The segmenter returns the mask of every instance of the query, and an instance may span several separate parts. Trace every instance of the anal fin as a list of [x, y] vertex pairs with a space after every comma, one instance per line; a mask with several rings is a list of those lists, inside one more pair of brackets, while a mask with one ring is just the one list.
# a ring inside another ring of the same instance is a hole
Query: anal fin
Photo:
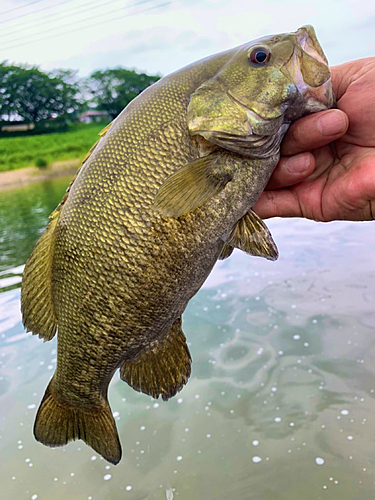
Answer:
[[120, 369], [120, 378], [125, 381], [134, 389], [149, 395], [157, 399], [160, 395], [164, 401], [174, 396], [187, 382], [191, 372], [191, 357], [186, 343], [186, 339], [181, 327], [181, 318], [174, 323], [168, 334], [161, 339], [154, 340], [147, 348], [143, 350], [133, 359], [125, 360]]

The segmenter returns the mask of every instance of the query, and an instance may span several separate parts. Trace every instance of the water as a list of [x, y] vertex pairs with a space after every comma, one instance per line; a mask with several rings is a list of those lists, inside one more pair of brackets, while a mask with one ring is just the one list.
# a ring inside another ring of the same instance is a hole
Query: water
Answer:
[[218, 264], [202, 289], [188, 306], [183, 321], [193, 359], [193, 373], [188, 385], [174, 398], [166, 403], [135, 392], [116, 376], [110, 387], [109, 396], [123, 445], [123, 458], [118, 466], [110, 466], [80, 440], [62, 448], [50, 449], [34, 441], [32, 427], [37, 408], [56, 364], [56, 341], [45, 343], [23, 332], [19, 309], [20, 282], [24, 262], [45, 225], [48, 217], [65, 190], [69, 179], [59, 179], [0, 194], [0, 397], [1, 499], [75, 499], [110, 500], [177, 499], [300, 500], [373, 498], [375, 494], [375, 420], [375, 312], [374, 223], [342, 223], [321, 224], [300, 220], [274, 220], [267, 222], [280, 249], [280, 259], [273, 263], [235, 251], [232, 257]]

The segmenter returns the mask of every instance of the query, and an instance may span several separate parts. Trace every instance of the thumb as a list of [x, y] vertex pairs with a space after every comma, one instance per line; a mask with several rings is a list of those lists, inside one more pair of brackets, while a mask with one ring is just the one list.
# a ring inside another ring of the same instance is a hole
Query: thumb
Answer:
[[289, 156], [321, 147], [339, 138], [345, 134], [349, 125], [349, 120], [346, 114], [342, 110], [334, 109], [312, 114], [295, 121], [291, 126], [282, 144], [281, 151], [281, 155]]

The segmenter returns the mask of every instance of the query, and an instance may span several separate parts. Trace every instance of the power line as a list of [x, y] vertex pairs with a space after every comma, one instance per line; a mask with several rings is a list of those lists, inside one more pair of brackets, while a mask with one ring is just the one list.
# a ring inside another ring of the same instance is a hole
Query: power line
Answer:
[[45, 0], [35, 0], [33, 1], [28, 3], [21, 6], [15, 7], [6, 11], [0, 12], [0, 15], [2, 15], [6, 14], [15, 10], [18, 10], [29, 6], [35, 4]]
[[[11, 22], [14, 20], [32, 15], [36, 14], [36, 13], [51, 9], [60, 5], [72, 2], [73, 0], [65, 0], [56, 4], [50, 5], [41, 9], [37, 10], [35, 10], [32, 12], [18, 16], [15, 17], [11, 19], [5, 21], [1, 21], [0, 24]], [[37, 1], [33, 3], [36, 3], [40, 1], [45, 1], [43, 0], [35, 0]]]
[[[145, 3], [152, 1], [153, 0], [139, 0], [139, 1], [121, 8], [112, 10], [112, 11], [106, 13], [105, 15], [124, 10], [129, 8], [130, 7]], [[66, 23], [58, 27], [58, 29], [75, 25], [88, 21], [95, 19], [99, 16], [97, 15], [86, 18], [87, 19], [81, 20], [71, 23]], [[52, 31], [56, 31], [56, 27], [53, 27], [39, 32], [38, 34], [43, 34], [48, 33]], [[5, 43], [10, 43], [18, 41], [18, 37], [6, 41], [8, 42]]]
[[[46, 24], [46, 21], [41, 21], [28, 27], [24, 27], [7, 33], [0, 34], [0, 38], [6, 37], [15, 33], [22, 32], [26, 30], [32, 29], [38, 26]], [[90, 4], [90, 11], [104, 6], [113, 3], [117, 2], [122, 0], [111, 0], [105, 3], [102, 2], [102, 0], [99, 0], [99, 5], [93, 5], [94, 2], [91, 0], [90, 1], [80, 5], [80, 7], [84, 7]], [[55, 21], [59, 22], [61, 19], [68, 18], [73, 15], [79, 14], [88, 10], [85, 8], [68, 14], [60, 17]], [[44, 20], [50, 17], [59, 16], [59, 13], [53, 13], [43, 17]], [[21, 25], [25, 24], [21, 21]], [[68, 10], [75, 10], [75, 8]], [[56, 30], [59, 27], [55, 27]], [[14, 40], [10, 40], [11, 43]]]
[[[131, 17], [140, 13], [155, 9], [161, 8], [169, 5], [173, 3], [173, 0], [169, 0], [169, 1], [153, 6], [142, 9], [134, 13], [126, 14], [120, 17], [116, 16], [116, 17], [95, 23], [85, 26], [78, 28], [82, 30], [95, 26], [100, 25], [128, 17]], [[28, 44], [46, 40], [58, 36], [62, 36], [78, 30], [73, 29], [61, 33], [55, 34], [45, 37], [34, 40], [28, 40], [19, 44], [15, 45], [9, 47], [9, 46], [2, 47], [2, 50], [8, 50], [22, 46]], [[145, 0], [138, 3], [145, 3], [151, 0]]]

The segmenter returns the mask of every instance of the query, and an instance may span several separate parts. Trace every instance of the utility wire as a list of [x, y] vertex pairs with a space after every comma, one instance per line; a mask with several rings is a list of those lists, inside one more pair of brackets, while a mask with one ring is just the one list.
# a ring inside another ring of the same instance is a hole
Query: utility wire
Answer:
[[[164, 3], [142, 9], [134, 13], [126, 14], [122, 16], [117, 16], [113, 18], [105, 20], [102, 20], [96, 23], [81, 27], [78, 29], [83, 30], [95, 26], [100, 25], [128, 17], [131, 17], [150, 10], [157, 9], [162, 7], [167, 6], [173, 3], [173, 0], [171, 0]], [[58, 36], [62, 36], [78, 30], [73, 29], [61, 33], [55, 34], [45, 37], [34, 40], [28, 40], [17, 45], [9, 46], [2, 47], [2, 50], [8, 50], [32, 43], [42, 41]], [[145, 3], [144, 1], [138, 3]]]
[[[69, 3], [75, 0], [64, 0], [64, 1], [51, 5], [48, 6], [38, 10], [35, 10], [32, 12], [18, 16], [15, 17], [5, 21], [1, 21], [0, 24], [8, 23], [13, 21], [14, 20], [32, 15], [36, 14], [36, 13], [51, 9], [60, 5]], [[37, 0], [38, 2], [44, 0]]]
[[[44, 25], [50, 21], [42, 21], [27, 27], [20, 28], [10, 32], [0, 34], [0, 38], [6, 37], [15, 33], [22, 32], [26, 30], [32, 29], [38, 26]], [[84, 7], [90, 4], [90, 12], [98, 8], [117, 2], [122, 0], [111, 0], [104, 3], [102, 0], [99, 0], [99, 5], [93, 5], [94, 2], [91, 0], [90, 1], [80, 5], [80, 7]], [[62, 19], [71, 17], [73, 15], [77, 15], [88, 10], [85, 8], [68, 14], [60, 17], [52, 22], [58, 22]], [[59, 16], [59, 13], [53, 13], [43, 17], [44, 20], [50, 17]], [[59, 28], [59, 26], [55, 26], [55, 30]], [[74, 10], [74, 8], [68, 10]], [[20, 23], [24, 25], [24, 22]], [[27, 36], [33, 36], [32, 35]]]
[[[26, 24], [30, 23], [30, 20], [22, 20], [19, 22], [14, 24], [12, 21], [10, 21], [11, 25], [9, 26], [5, 26], [1, 29], [4, 29], [2, 30], [11, 29], [18, 26], [23, 26]], [[55, 16], [59, 16], [62, 12], [60, 11], [49, 14], [48, 14], [44, 16], [38, 16], [38, 20], [41, 19], [45, 19], [49, 17]], [[69, 3], [74, 0], [64, 0], [64, 1], [56, 4], [53, 6], [59, 6], [64, 4]], [[102, 2], [102, 0], [93, 0], [92, 2], [88, 2], [82, 5], [88, 5], [93, 3]], [[73, 7], [68, 9], [64, 8], [64, 12], [69, 11], [76, 9], [76, 6]], [[31, 16], [35, 13], [40, 12], [40, 11], [35, 11], [30, 14]], [[1, 24], [5, 24], [9, 21], [5, 21], [0, 23]], [[27, 16], [20, 16], [21, 19]], [[46, 10], [47, 9], [41, 9], [41, 11]]]
[[[152, 1], [153, 0], [140, 0], [137, 2], [132, 3], [134, 4], [129, 4], [124, 7], [118, 8], [120, 9], [115, 9], [102, 15], [106, 15], [125, 10], [131, 7], [135, 6]], [[95, 16], [87, 17], [86, 19], [77, 21], [75, 22], [66, 23], [58, 27], [58, 29], [68, 27], [75, 25], [80, 24], [84, 22], [96, 19], [100, 16], [96, 15]], [[48, 33], [52, 31], [56, 31], [56, 27], [53, 27], [39, 32], [38, 35]], [[18, 37], [11, 39], [4, 43], [9, 43], [16, 42], [20, 39]]]
[[28, 3], [21, 6], [15, 7], [6, 11], [0, 12], [0, 15], [2, 15], [6, 14], [15, 10], [18, 10], [29, 6], [35, 4], [45, 0], [35, 0], [33, 1]]

